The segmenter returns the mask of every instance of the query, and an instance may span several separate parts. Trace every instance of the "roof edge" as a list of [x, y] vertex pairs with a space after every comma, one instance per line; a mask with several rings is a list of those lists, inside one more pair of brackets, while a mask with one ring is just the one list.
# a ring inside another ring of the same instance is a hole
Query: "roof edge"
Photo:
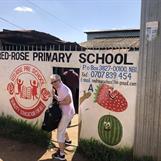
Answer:
[[133, 29], [118, 29], [104, 30], [97, 30], [85, 31], [84, 33], [88, 34], [89, 33], [102, 33], [107, 32], [105, 33], [109, 32], [107, 33], [114, 32], [123, 32], [134, 31], [138, 32], [141, 30], [139, 28], [135, 28]]

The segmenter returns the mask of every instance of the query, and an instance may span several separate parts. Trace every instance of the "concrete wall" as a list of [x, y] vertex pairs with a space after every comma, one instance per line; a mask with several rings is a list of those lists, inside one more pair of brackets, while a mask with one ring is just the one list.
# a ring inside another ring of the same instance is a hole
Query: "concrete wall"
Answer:
[[[80, 114], [82, 122], [81, 133], [81, 137], [86, 138], [93, 137], [105, 144], [109, 146], [116, 147], [123, 147], [125, 146], [132, 147], [134, 142], [135, 113], [136, 93], [137, 78], [137, 74], [138, 52], [127, 52], [127, 50], [118, 50], [112, 51], [91, 51], [87, 52], [89, 56], [91, 52], [94, 53], [99, 57], [95, 60], [99, 61], [92, 64], [90, 63], [86, 63], [81, 65], [80, 88]], [[106, 52], [109, 57], [112, 63], [103, 62], [98, 58], [102, 57]], [[113, 53], [111, 55], [109, 53]]]
[[79, 100], [80, 130], [80, 138], [94, 138], [109, 146], [116, 147], [121, 147], [125, 146], [132, 147], [134, 142], [135, 117], [136, 92], [138, 65], [138, 51], [129, 52], [128, 50], [115, 50], [95, 51], [90, 50], [91, 51], [16, 51], [0, 51], [0, 82], [1, 86], [0, 91], [0, 113], [3, 113], [11, 115], [18, 119], [26, 120], [29, 122], [37, 122], [41, 125], [44, 113], [51, 100], [50, 90], [51, 88], [49, 77], [53, 72], [53, 71], [62, 74], [65, 70], [72, 69], [79, 69]]
[[140, 156], [146, 155], [151, 156], [157, 161], [161, 161], [161, 152], [160, 154], [161, 145], [161, 98], [160, 100], [161, 94], [161, 62], [160, 64], [161, 56], [161, 26], [160, 28], [161, 20], [161, 0], [150, 1], [152, 0], [142, 0], [142, 6], [141, 29], [141, 39], [139, 63], [138, 84], [138, 88], [136, 118], [136, 127], [135, 142], [134, 149], [135, 155]]

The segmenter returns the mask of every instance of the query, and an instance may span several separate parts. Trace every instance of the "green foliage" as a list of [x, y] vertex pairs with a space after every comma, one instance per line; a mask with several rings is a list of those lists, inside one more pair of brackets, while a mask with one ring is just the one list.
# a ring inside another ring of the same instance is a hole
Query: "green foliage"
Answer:
[[3, 113], [0, 117], [0, 136], [8, 138], [17, 140], [24, 143], [33, 143], [40, 146], [45, 147], [47, 147], [49, 143], [51, 138], [51, 134], [45, 132], [38, 128], [37, 123], [33, 124], [30, 123], [30, 124], [25, 121], [20, 119], [16, 119], [11, 116], [5, 116]]
[[83, 139], [80, 139], [79, 145], [77, 151], [83, 155], [91, 161], [153, 161], [152, 158], [148, 157], [146, 157], [135, 159], [133, 157], [133, 150], [130, 148], [126, 147], [118, 149], [116, 149], [110, 148], [105, 145], [94, 139], [87, 140]]
[[143, 158], [135, 158], [135, 160], [133, 161], [154, 161], [152, 157], [146, 156], [141, 157]]

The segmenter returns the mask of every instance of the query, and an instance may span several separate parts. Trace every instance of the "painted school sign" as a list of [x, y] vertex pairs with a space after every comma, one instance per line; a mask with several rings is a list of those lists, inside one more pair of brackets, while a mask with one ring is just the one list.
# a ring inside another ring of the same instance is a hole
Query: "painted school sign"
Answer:
[[70, 81], [74, 80], [71, 89], [76, 99], [75, 106], [79, 106], [80, 124], [80, 138], [90, 138], [92, 137], [100, 141], [109, 146], [117, 147], [124, 146], [133, 146], [134, 137], [135, 117], [136, 89], [137, 81], [138, 59], [138, 52], [136, 51], [129, 52], [126, 50], [106, 50], [102, 51], [92, 50], [87, 51], [0, 51], [0, 75], [1, 77], [0, 82], [1, 86], [0, 93], [0, 113], [14, 116], [15, 118], [22, 119], [32, 122], [38, 122], [40, 125], [44, 116], [44, 112], [51, 100], [51, 95], [50, 93], [51, 87], [49, 78], [52, 73], [57, 73], [61, 75], [64, 81], [70, 86]]

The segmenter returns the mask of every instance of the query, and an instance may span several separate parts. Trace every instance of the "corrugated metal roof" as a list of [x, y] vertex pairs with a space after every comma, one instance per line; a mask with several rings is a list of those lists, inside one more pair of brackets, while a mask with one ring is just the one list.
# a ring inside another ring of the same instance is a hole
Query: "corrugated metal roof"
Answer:
[[61, 43], [62, 44], [67, 42], [63, 41], [60, 39], [52, 35], [46, 33], [33, 30], [8, 30], [4, 29], [3, 32], [0, 32], [0, 41], [1, 39], [2, 43], [9, 44], [26, 44], [24, 45], [29, 44], [36, 44], [34, 43], [41, 44], [48, 44], [52, 43], [59, 44]]
[[137, 28], [133, 29], [135, 28], [131, 29], [130, 28], [128, 29], [117, 29], [103, 30], [93, 30], [85, 31], [85, 33], [102, 33], [106, 32], [104, 33], [111, 32], [126, 32], [130, 31], [131, 32], [137, 32], [135, 31], [140, 32], [140, 29]]
[[129, 38], [115, 38], [97, 39], [89, 40], [85, 42], [82, 42], [80, 45], [86, 48], [91, 49], [113, 49], [128, 48], [134, 48], [139, 49], [139, 37], [133, 37]]
[[122, 30], [102, 30], [85, 32], [87, 35], [87, 40], [98, 39], [118, 38], [124, 38], [139, 37], [140, 35], [140, 30], [138, 29], [126, 29]]
[[[25, 48], [29, 46], [33, 46], [34, 48], [39, 50], [44, 49], [50, 49], [51, 46], [53, 46], [55, 50], [84, 50], [78, 43], [74, 42], [72, 42], [64, 41], [52, 35], [46, 33], [33, 30], [5, 30], [5, 29], [1, 32], [0, 30], [0, 49], [3, 48], [8, 48], [11, 46], [13, 46], [15, 51], [16, 50], [17, 50], [16, 46], [23, 46], [23, 48]], [[22, 48], [20, 47], [19, 47], [20, 49]]]

